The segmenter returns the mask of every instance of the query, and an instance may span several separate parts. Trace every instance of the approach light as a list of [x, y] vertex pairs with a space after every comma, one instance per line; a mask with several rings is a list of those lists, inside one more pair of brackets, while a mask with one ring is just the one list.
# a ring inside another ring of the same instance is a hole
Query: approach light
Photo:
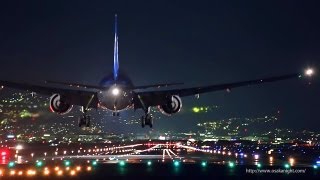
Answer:
[[314, 70], [310, 68], [309, 67], [306, 71], [305, 69], [305, 75], [310, 77], [311, 76], [314, 74]]
[[112, 90], [112, 94], [115, 96], [118, 96], [120, 92], [121, 91], [117, 88], [115, 88]]

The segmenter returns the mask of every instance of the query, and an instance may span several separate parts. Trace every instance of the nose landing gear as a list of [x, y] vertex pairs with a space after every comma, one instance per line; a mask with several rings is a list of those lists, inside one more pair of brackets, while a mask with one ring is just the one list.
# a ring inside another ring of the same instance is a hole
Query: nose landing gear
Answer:
[[145, 112], [145, 115], [141, 117], [141, 125], [143, 129], [146, 125], [150, 127], [151, 129], [153, 126], [153, 118], [150, 112], [150, 108], [149, 106]]

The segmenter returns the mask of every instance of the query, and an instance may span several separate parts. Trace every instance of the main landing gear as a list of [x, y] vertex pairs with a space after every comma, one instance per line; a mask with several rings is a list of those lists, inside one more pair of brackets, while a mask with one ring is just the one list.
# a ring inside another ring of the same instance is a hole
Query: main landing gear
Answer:
[[151, 129], [153, 126], [153, 118], [150, 112], [150, 108], [149, 106], [145, 112], [145, 115], [141, 117], [141, 125], [143, 129], [146, 125], [150, 127]]
[[90, 119], [91, 119], [89, 115], [87, 115], [87, 110], [83, 110], [85, 109], [81, 110], [83, 111], [83, 115], [79, 117], [78, 122], [78, 124], [80, 128], [83, 127], [90, 127], [91, 122]]

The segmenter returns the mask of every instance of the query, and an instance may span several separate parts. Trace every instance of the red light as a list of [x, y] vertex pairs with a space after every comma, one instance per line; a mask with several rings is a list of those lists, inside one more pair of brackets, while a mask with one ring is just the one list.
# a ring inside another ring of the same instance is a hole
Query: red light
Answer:
[[3, 151], [2, 153], [1, 151], [1, 156], [6, 156], [7, 154], [7, 153]]

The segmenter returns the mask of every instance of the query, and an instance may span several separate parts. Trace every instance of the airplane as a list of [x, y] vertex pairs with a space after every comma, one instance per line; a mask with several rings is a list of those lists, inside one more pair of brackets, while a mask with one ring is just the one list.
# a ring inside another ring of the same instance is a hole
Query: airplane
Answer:
[[[173, 86], [183, 84], [181, 83], [168, 83], [139, 86], [135, 86], [132, 82], [129, 77], [119, 71], [118, 46], [117, 19], [117, 15], [115, 15], [114, 36], [114, 43], [113, 72], [101, 80], [100, 85], [92, 85], [76, 83], [72, 83], [52, 81], [46, 81], [46, 83], [59, 84], [61, 87], [54, 87], [43, 85], [39, 85], [24, 83], [20, 83], [8, 81], [0, 81], [0, 86], [5, 87], [33, 92], [43, 95], [50, 96], [49, 107], [52, 112], [62, 115], [66, 114], [71, 111], [74, 105], [81, 106], [82, 115], [80, 117], [78, 121], [79, 127], [89, 127], [91, 122], [88, 114], [88, 110], [101, 108], [107, 110], [112, 111], [113, 116], [119, 116], [119, 112], [128, 109], [141, 109], [145, 112], [141, 119], [141, 127], [149, 126], [151, 129], [153, 126], [153, 118], [150, 112], [150, 107], [158, 107], [161, 113], [169, 116], [178, 113], [182, 107], [182, 102], [181, 98], [189, 96], [194, 96], [199, 97], [200, 94], [216, 91], [220, 91], [225, 90], [229, 91], [234, 88], [245, 86], [256, 85], [264, 83], [303, 77], [300, 73], [296, 73], [238, 82], [219, 84], [186, 88], [179, 88], [169, 89], [136, 91], [142, 89]], [[305, 76], [310, 76], [314, 74], [314, 70], [310, 68], [305, 71]]]

